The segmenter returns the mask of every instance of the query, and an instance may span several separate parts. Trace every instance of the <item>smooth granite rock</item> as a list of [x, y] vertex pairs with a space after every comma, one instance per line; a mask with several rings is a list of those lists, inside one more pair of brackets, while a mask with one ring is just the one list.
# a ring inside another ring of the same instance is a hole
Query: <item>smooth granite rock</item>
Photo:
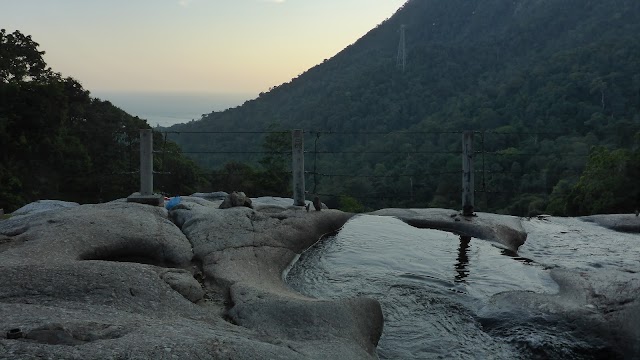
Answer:
[[469, 236], [485, 240], [489, 240], [499, 243], [513, 251], [517, 251], [520, 246], [526, 241], [527, 235], [521, 224], [520, 219], [516, 217], [478, 212], [475, 216], [463, 216], [459, 213], [453, 210], [432, 208], [434, 209], [384, 209], [372, 212], [371, 215], [388, 216], [395, 217], [412, 226], [419, 228], [427, 228], [453, 232], [460, 235]]
[[67, 208], [79, 206], [79, 204], [74, 202], [70, 202], [55, 200], [40, 200], [26, 205], [18, 209], [12, 213], [12, 216], [19, 216], [26, 215], [55, 210], [59, 210]]
[[363, 298], [328, 301], [308, 298], [291, 290], [283, 281], [283, 274], [300, 253], [313, 244], [324, 234], [338, 230], [352, 215], [337, 211], [307, 212], [303, 209], [270, 207], [268, 213], [246, 208], [217, 209], [221, 202], [194, 197], [183, 197], [181, 203], [168, 212], [164, 208], [119, 201], [13, 217], [0, 223], [0, 359], [377, 359], [375, 348], [383, 327], [382, 313], [378, 301]]
[[[493, 295], [488, 305], [479, 311], [480, 321], [485, 325], [484, 330], [498, 336], [508, 336], [514, 338], [531, 336], [524, 330], [533, 323], [537, 323], [538, 330], [536, 335], [537, 339], [522, 339], [523, 343], [527, 341], [544, 341], [544, 333], [540, 328], [549, 327], [550, 334], [561, 331], [583, 341], [588, 341], [591, 349], [603, 348], [603, 353], [610, 354], [614, 352], [606, 349], [614, 344], [616, 353], [622, 354], [624, 359], [636, 359], [640, 353], [640, 303], [637, 299], [637, 295], [640, 290], [640, 278], [635, 274], [622, 274], [616, 271], [582, 272], [559, 268], [551, 269], [551, 276], [559, 286], [558, 294], [537, 293], [520, 291], [507, 291]], [[503, 329], [522, 328], [522, 333], [503, 334]], [[603, 358], [600, 354], [592, 350], [587, 358]], [[581, 344], [577, 341], [567, 345], [579, 348]], [[492, 324], [502, 324], [495, 329]], [[555, 351], [562, 352], [562, 348]]]
[[581, 217], [581, 219], [588, 222], [592, 222], [601, 226], [615, 231], [633, 233], [640, 233], [640, 217], [635, 214], [607, 214], [603, 215], [596, 215]]

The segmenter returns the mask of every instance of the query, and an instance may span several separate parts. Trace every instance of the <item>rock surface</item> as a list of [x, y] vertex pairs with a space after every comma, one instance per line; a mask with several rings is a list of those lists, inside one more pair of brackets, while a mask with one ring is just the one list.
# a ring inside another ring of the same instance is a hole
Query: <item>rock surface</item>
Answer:
[[227, 196], [219, 207], [221, 209], [226, 209], [234, 207], [244, 207], [253, 208], [251, 199], [243, 192], [233, 192]]
[[34, 214], [47, 211], [56, 210], [78, 206], [80, 205], [74, 202], [70, 202], [55, 200], [41, 200], [28, 204], [13, 212], [11, 216], [18, 216], [25, 215]]
[[[589, 347], [601, 349], [602, 354], [595, 350], [587, 358], [607, 358], [613, 353], [621, 354], [623, 358], [636, 359], [640, 353], [640, 304], [637, 300], [637, 291], [640, 287], [640, 279], [632, 273], [622, 277], [620, 273], [603, 271], [596, 273], [578, 272], [560, 268], [551, 269], [551, 276], [559, 286], [560, 290], [557, 294], [553, 294], [512, 291], [500, 293], [493, 296], [489, 304], [480, 311], [480, 319], [487, 332], [502, 335], [524, 343], [532, 340], [524, 338], [531, 335], [525, 330], [534, 322], [552, 324], [550, 333], [561, 332], [574, 335], [575, 339], [589, 339]], [[523, 328], [522, 333], [501, 334], [504, 328]], [[557, 349], [554, 358], [563, 358], [561, 349]], [[615, 344], [615, 351], [608, 350], [611, 344]], [[543, 341], [540, 331], [536, 336]], [[572, 346], [580, 347], [577, 340]], [[494, 329], [494, 323], [500, 325]]]
[[[364, 298], [320, 300], [304, 296], [290, 289], [283, 281], [284, 274], [301, 253], [324, 235], [338, 230], [354, 215], [334, 210], [306, 211], [304, 207], [295, 207], [291, 199], [271, 198], [254, 199], [255, 209], [243, 206], [220, 209], [220, 196], [181, 196], [181, 202], [169, 211], [163, 208], [120, 201], [97, 205], [84, 205], [43, 212], [32, 212], [0, 222], [0, 352], [0, 359], [33, 359], [42, 357], [61, 359], [147, 358], [174, 359], [377, 359], [376, 346], [382, 332], [383, 322], [381, 307], [376, 300]], [[481, 213], [475, 218], [463, 218], [442, 209], [385, 209], [373, 214], [398, 217], [412, 226], [437, 228], [499, 242], [516, 249], [527, 238], [517, 219]]]
[[[0, 359], [103, 359], [107, 358], [156, 359], [376, 359], [375, 347], [382, 331], [382, 312], [376, 300], [361, 298], [326, 301], [306, 297], [291, 290], [283, 281], [283, 274], [298, 255], [325, 234], [338, 230], [352, 215], [333, 210], [308, 213], [302, 208], [279, 208], [270, 205], [265, 212], [243, 207], [217, 209], [221, 202], [195, 197], [182, 197], [182, 202], [169, 212], [163, 208], [119, 201], [97, 205], [88, 205], [15, 217], [0, 222], [0, 352]], [[12, 330], [21, 335], [18, 339], [7, 339], [6, 334]]]
[[636, 233], [640, 233], [640, 218], [634, 214], [608, 214], [604, 215], [595, 215], [583, 217], [581, 219], [588, 222], [592, 222], [609, 229], [622, 232]]
[[497, 242], [517, 253], [518, 248], [526, 241], [527, 235], [521, 224], [520, 219], [516, 217], [484, 213], [476, 213], [476, 216], [469, 217], [463, 216], [453, 210], [432, 208], [434, 209], [383, 209], [370, 213], [371, 215], [388, 216], [393, 216], [412, 226], [419, 228], [427, 228], [448, 231], [461, 235], [469, 236], [485, 240]]

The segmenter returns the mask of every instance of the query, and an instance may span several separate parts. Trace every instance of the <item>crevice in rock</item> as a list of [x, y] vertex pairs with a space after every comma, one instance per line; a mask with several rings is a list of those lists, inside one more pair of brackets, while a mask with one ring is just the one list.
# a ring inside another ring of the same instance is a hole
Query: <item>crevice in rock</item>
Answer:
[[247, 214], [247, 216], [251, 224], [252, 230], [253, 240], [254, 242], [256, 241], [256, 237], [257, 235], [254, 220], [255, 216], [255, 212], [251, 212], [250, 214]]
[[223, 320], [235, 326], [241, 326], [233, 320], [233, 319], [229, 314], [227, 309], [223, 315]]

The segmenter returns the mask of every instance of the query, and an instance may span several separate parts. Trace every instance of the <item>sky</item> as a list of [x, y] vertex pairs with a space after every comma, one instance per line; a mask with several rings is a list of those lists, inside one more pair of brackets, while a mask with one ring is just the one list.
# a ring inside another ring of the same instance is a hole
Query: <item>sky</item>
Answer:
[[46, 53], [45, 61], [56, 71], [79, 80], [89, 91], [163, 92], [258, 93], [288, 81], [339, 52], [395, 13], [406, 0], [0, 0], [0, 27], [10, 32], [17, 30], [32, 37]]

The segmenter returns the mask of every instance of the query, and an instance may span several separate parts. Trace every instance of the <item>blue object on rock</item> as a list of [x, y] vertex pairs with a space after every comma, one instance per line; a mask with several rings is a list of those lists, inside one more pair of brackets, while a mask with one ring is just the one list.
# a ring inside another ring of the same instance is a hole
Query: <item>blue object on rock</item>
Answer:
[[181, 200], [179, 195], [170, 199], [165, 206], [167, 210], [171, 210], [174, 207], [179, 204]]

